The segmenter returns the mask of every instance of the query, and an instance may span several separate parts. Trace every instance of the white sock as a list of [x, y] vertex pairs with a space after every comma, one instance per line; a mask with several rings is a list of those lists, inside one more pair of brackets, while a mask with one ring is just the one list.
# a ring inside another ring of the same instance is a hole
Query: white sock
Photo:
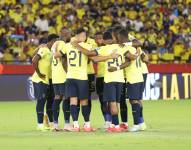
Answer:
[[44, 126], [43, 123], [39, 123], [41, 124], [38, 124], [38, 128], [42, 128]]
[[57, 129], [58, 129], [58, 123], [54, 123], [54, 128]]
[[128, 126], [128, 122], [122, 122], [122, 124], [126, 124], [124, 125]]
[[90, 128], [90, 122], [85, 122], [84, 125], [88, 128]]
[[108, 121], [106, 121], [105, 124], [107, 125], [108, 123], [108, 125], [112, 123]]
[[49, 122], [49, 125], [52, 126], [55, 124], [53, 122]]
[[65, 123], [64, 126], [69, 126], [71, 124], [69, 123]]
[[78, 121], [75, 121], [73, 122], [74, 128], [79, 128], [79, 124]]
[[119, 128], [120, 126], [119, 125], [115, 125], [115, 128]]

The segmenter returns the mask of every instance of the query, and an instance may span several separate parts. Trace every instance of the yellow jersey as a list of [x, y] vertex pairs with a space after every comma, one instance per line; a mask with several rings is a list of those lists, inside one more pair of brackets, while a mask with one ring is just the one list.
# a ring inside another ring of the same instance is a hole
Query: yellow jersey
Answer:
[[[87, 73], [90, 74], [95, 74], [94, 65], [93, 67], [93, 62], [90, 60], [88, 60], [88, 64]], [[97, 44], [96, 44], [94, 39], [88, 38], [87, 39], [86, 43], [90, 45], [91, 45], [92, 49], [92, 50], [96, 48], [97, 48]]]
[[[141, 61], [140, 56], [136, 59], [131, 61], [129, 66], [125, 68], [125, 73], [127, 82], [129, 82], [131, 84], [142, 82], [143, 82], [143, 77], [141, 67]], [[136, 52], [136, 48], [130, 46], [126, 46], [126, 47], [129, 51], [132, 54], [136, 54], [137, 50]]]
[[[51, 64], [52, 70], [52, 83], [55, 84], [60, 84], [65, 82], [66, 80], [66, 73], [63, 67], [62, 62], [62, 58], [56, 58], [56, 60], [53, 56], [52, 61], [52, 66]], [[66, 53], [64, 49], [65, 43], [64, 41], [56, 41], [53, 45], [51, 49], [52, 52], [54, 53], [55, 48], [58, 53], [60, 51], [65, 54]]]
[[[67, 55], [67, 67], [68, 65], [67, 72], [67, 79], [73, 79], [82, 80], [86, 80], [88, 79], [87, 75], [87, 71], [88, 57], [85, 55], [80, 51], [71, 45], [71, 43], [66, 43], [64, 47], [65, 52]], [[80, 45], [81, 46], [86, 49], [91, 50], [91, 45], [87, 44], [88, 43], [81, 42]], [[62, 52], [64, 52], [63, 50]]]
[[36, 72], [36, 70], [34, 73], [32, 77], [32, 81], [36, 83], [42, 82], [46, 84], [49, 84], [49, 80], [51, 77], [51, 65], [52, 55], [50, 49], [47, 47], [43, 47], [39, 49], [37, 53], [37, 55], [38, 55], [42, 58], [39, 61], [38, 66], [40, 73], [41, 73], [45, 75], [46, 75], [45, 79], [41, 79]]
[[[141, 60], [141, 68], [142, 74], [147, 74], [148, 72], [148, 68], [146, 63]], [[145, 54], [144, 50], [143, 52], [141, 48], [141, 54]]]
[[117, 44], [113, 44], [109, 45], [103, 46], [97, 49], [97, 51], [98, 55], [105, 56], [107, 56], [114, 52], [115, 52], [120, 55], [119, 56], [119, 57], [115, 59], [110, 59], [106, 61], [105, 62], [104, 78], [104, 82], [106, 83], [113, 82], [125, 82], [124, 77], [124, 75], [123, 70], [118, 70], [114, 72], [109, 72], [108, 69], [110, 67], [116, 67], [121, 65], [124, 61], [124, 53], [128, 50], [123, 48], [122, 48]]

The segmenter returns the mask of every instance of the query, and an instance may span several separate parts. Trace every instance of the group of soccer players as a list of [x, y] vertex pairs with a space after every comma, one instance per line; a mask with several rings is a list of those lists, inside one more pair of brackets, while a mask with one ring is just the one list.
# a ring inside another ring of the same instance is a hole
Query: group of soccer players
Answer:
[[[79, 113], [81, 108], [82, 115], [84, 119], [83, 130], [85, 132], [93, 132], [96, 130], [90, 125], [91, 103], [91, 94], [96, 89], [101, 106], [101, 110], [105, 121], [104, 126], [107, 132], [141, 131], [147, 129], [143, 117], [143, 113], [142, 96], [146, 80], [146, 75], [148, 72], [146, 64], [148, 61], [148, 56], [141, 48], [141, 43], [127, 33], [129, 32], [119, 26], [116, 26], [102, 33], [96, 33], [93, 39], [87, 37], [87, 32], [82, 28], [77, 30], [74, 37], [71, 37], [71, 30], [64, 28], [62, 30], [60, 36], [54, 34], [48, 35], [47, 44], [40, 45], [36, 50], [33, 60], [35, 71], [32, 77], [34, 88], [35, 96], [37, 100], [36, 110], [37, 114], [37, 120], [38, 124], [37, 129], [41, 131], [45, 131], [51, 128], [54, 131], [61, 131], [58, 125], [58, 120], [61, 102], [63, 101], [62, 105], [65, 123], [64, 128], [65, 131], [80, 132], [80, 126], [78, 122]], [[126, 99], [129, 99], [132, 109], [134, 124], [132, 128], [128, 128], [128, 116]], [[43, 122], [44, 111], [45, 103], [47, 103], [47, 113], [49, 121], [49, 127], [45, 126]], [[97, 64], [96, 74], [94, 68], [94, 63]], [[121, 116], [121, 123], [119, 123], [119, 111]], [[70, 123], [70, 114], [74, 123]]]

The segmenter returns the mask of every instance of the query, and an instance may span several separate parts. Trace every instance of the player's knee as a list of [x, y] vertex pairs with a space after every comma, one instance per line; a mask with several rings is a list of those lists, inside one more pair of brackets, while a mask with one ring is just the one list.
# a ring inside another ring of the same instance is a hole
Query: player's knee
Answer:
[[77, 97], [71, 97], [70, 100], [70, 105], [78, 105], [78, 102]]
[[55, 100], [60, 100], [61, 96], [59, 95], [55, 95]]
[[88, 100], [84, 99], [86, 100], [80, 100], [82, 106], [88, 105]]
[[137, 104], [138, 103], [139, 104], [140, 103], [139, 100], [131, 100], [129, 101], [131, 105], [133, 104]]

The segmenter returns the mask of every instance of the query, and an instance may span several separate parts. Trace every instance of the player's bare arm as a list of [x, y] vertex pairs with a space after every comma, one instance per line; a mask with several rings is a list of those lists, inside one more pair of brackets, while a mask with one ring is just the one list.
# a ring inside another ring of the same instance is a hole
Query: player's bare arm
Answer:
[[89, 57], [92, 61], [97, 62], [101, 62], [105, 61], [109, 59], [114, 59], [119, 57], [119, 55], [115, 52], [113, 52], [113, 53], [107, 56], [100, 56], [100, 55], [92, 57]]
[[62, 61], [62, 65], [66, 73], [67, 71], [67, 56], [65, 55], [63, 55], [61, 59]]
[[39, 61], [41, 58], [37, 53], [33, 58], [32, 61], [32, 63], [36, 72], [41, 79], [45, 79], [46, 77], [46, 75], [42, 74], [39, 69], [38, 65]]
[[85, 55], [89, 57], [97, 56], [97, 52], [95, 51], [91, 51], [84, 48], [79, 45], [77, 41], [73, 41], [72, 43], [71, 41], [72, 46], [73, 46], [79, 50]]
[[147, 54], [143, 53], [141, 55], [141, 60], [146, 63], [148, 64], [149, 62], [149, 58]]

